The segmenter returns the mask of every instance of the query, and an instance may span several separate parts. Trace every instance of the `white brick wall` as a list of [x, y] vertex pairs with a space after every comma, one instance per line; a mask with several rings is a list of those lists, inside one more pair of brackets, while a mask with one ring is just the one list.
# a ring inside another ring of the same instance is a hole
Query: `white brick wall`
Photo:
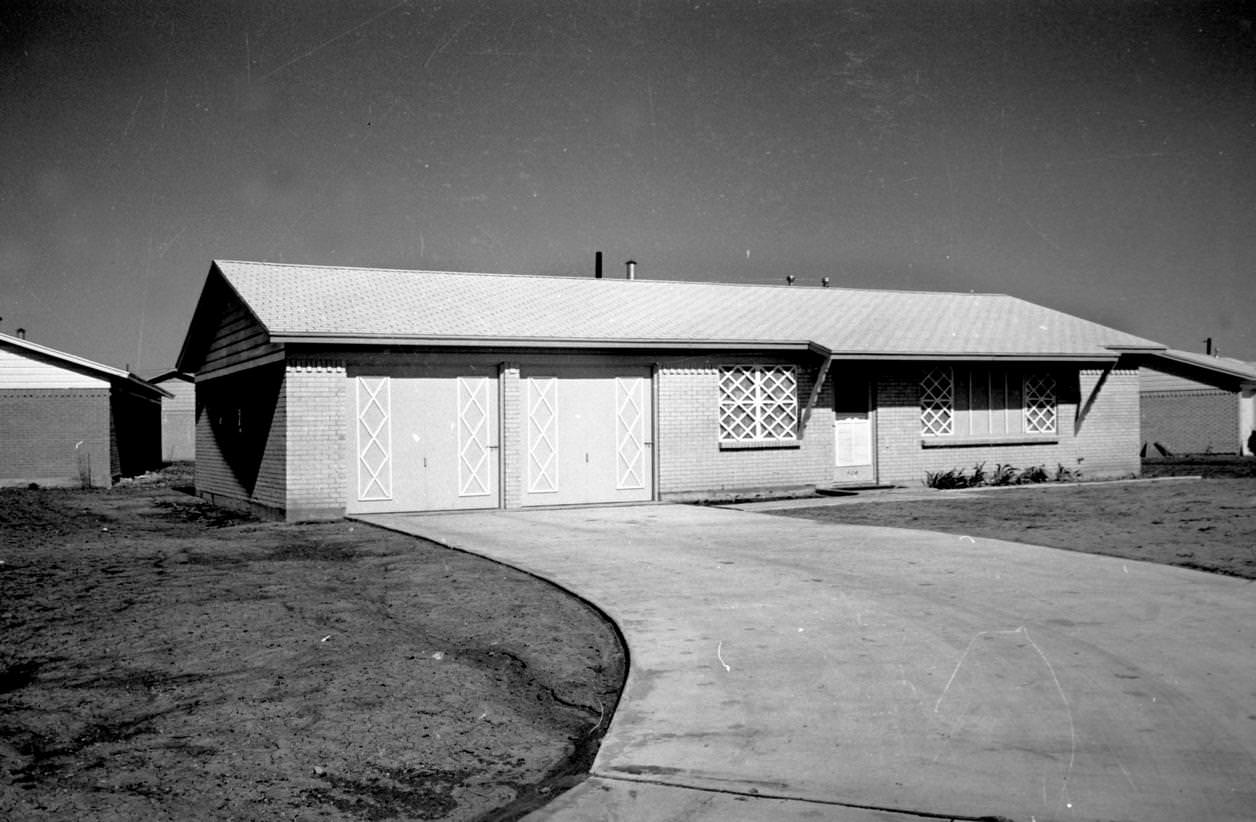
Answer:
[[286, 370], [284, 398], [287, 428], [286, 491], [286, 515], [289, 520], [343, 516], [345, 508], [344, 493], [349, 456], [346, 442], [350, 426], [345, 418], [348, 383], [344, 362], [337, 360], [302, 359], [290, 362]]
[[[720, 449], [718, 368], [725, 365], [781, 362], [761, 357], [706, 357], [697, 363], [690, 357], [684, 364], [663, 362], [660, 367], [658, 382], [658, 430], [656, 437], [661, 497], [693, 495], [698, 492], [783, 488], [829, 483], [833, 475], [833, 426], [831, 391], [823, 390], [797, 444], [768, 448]], [[798, 363], [798, 388], [799, 416], [803, 417], [819, 364]]]

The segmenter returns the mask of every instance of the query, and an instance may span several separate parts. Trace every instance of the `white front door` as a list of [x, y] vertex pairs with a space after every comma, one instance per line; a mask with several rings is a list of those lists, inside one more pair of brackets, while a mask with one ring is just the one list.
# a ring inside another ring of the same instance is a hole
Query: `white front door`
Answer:
[[871, 409], [870, 388], [866, 378], [845, 378], [839, 374], [834, 374], [835, 398], [834, 434], [835, 450], [835, 468], [834, 481], [838, 484], [868, 483], [875, 482], [875, 466], [873, 428]]

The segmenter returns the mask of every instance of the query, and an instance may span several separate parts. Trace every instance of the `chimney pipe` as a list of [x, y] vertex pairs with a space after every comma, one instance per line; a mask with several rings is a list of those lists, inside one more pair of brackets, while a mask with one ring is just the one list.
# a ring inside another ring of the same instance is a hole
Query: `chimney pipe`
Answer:
[[786, 281], [787, 285], [792, 286], [797, 278], [793, 275], [786, 275]]
[[18, 338], [24, 340], [26, 339], [26, 328], [18, 328], [16, 331]]
[[627, 275], [626, 275], [628, 280], [635, 280], [635, 272], [637, 264], [635, 260], [626, 261]]
[[603, 255], [601, 251], [597, 251], [595, 254], [595, 274], [594, 272], [595, 279], [603, 279]]
[[830, 287], [830, 277], [823, 277], [821, 281], [822, 287], [826, 288]]
[[1206, 348], [1205, 353], [1210, 356], [1213, 354], [1213, 340], [1210, 336], [1204, 340]]

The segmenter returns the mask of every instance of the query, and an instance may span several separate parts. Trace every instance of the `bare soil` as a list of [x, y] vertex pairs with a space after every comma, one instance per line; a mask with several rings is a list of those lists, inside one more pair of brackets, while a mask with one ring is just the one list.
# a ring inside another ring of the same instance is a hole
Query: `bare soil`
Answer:
[[1201, 458], [1146, 461], [1143, 477], [1195, 476], [1203, 478], [1121, 483], [1064, 483], [1047, 485], [937, 492], [926, 499], [898, 502], [876, 501], [876, 495], [856, 496], [838, 505], [777, 511], [771, 513], [839, 523], [899, 527], [998, 539], [1181, 566], [1256, 580], [1256, 460], [1249, 458]]
[[626, 671], [625, 653], [615, 629], [596, 610], [549, 584], [487, 560], [351, 522], [292, 525], [263, 522], [216, 508], [160, 483], [99, 491], [0, 489], [0, 819], [130, 820], [193, 819], [505, 819], [518, 817], [582, 778], [615, 707]]

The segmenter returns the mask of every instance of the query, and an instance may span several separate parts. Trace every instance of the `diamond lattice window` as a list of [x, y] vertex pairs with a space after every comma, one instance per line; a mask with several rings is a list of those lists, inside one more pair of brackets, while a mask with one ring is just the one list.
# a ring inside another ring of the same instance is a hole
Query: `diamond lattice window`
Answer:
[[921, 435], [927, 437], [952, 435], [953, 431], [954, 409], [954, 382], [952, 370], [948, 368], [936, 368], [926, 374], [921, 383]]
[[778, 365], [774, 366], [736, 366], [721, 368], [719, 374], [720, 405], [719, 410], [720, 426], [719, 441], [724, 443], [767, 442], [791, 442], [796, 440], [798, 413], [796, 372], [793, 366]]
[[1056, 381], [1050, 374], [1034, 374], [1026, 377], [1024, 381], [1024, 408], [1026, 433], [1052, 434], [1057, 432]]

